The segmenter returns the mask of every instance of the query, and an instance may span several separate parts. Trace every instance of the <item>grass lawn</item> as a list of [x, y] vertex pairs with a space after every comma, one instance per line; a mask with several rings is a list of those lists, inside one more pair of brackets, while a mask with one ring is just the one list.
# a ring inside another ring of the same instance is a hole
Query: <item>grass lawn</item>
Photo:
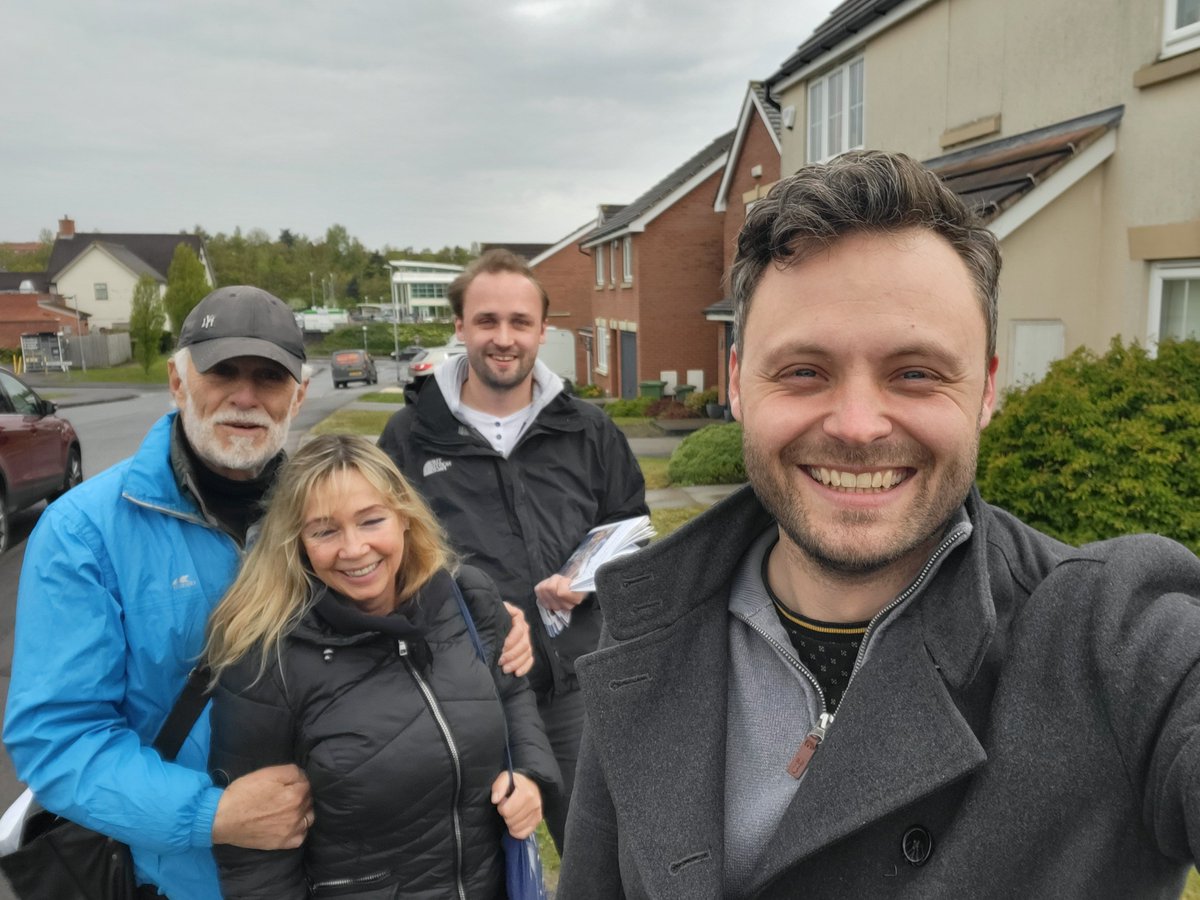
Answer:
[[655, 528], [658, 540], [677, 529], [704, 511], [705, 507], [699, 505], [680, 508], [651, 510], [651, 521]]
[[647, 490], [661, 489], [669, 486], [670, 482], [667, 472], [669, 459], [664, 457], [648, 457], [642, 456], [636, 458], [644, 478]]
[[536, 835], [543, 866], [544, 883], [551, 894], [556, 890], [559, 879], [560, 860], [553, 842], [546, 827], [545, 820], [538, 825]]
[[662, 437], [664, 433], [653, 424], [653, 420], [645, 417], [614, 417], [613, 421], [627, 438]]
[[1190, 873], [1184, 891], [1181, 895], [1181, 900], [1200, 900], [1200, 876], [1194, 868]]
[[399, 389], [374, 391], [364, 394], [355, 399], [359, 401], [394, 404], [404, 404], [404, 398], [403, 391]]
[[120, 366], [100, 368], [91, 367], [85, 372], [75, 367], [68, 373], [39, 373], [39, 376], [45, 379], [44, 383], [60, 384], [65, 387], [76, 384], [99, 383], [124, 383], [164, 385], [167, 381], [167, 357], [159, 357], [151, 367], [147, 374], [139, 364], [131, 362]]
[[309, 431], [313, 434], [348, 433], [369, 436], [377, 436], [381, 434], [388, 420], [395, 410], [383, 409], [379, 411], [367, 410], [341, 409], [324, 419]]

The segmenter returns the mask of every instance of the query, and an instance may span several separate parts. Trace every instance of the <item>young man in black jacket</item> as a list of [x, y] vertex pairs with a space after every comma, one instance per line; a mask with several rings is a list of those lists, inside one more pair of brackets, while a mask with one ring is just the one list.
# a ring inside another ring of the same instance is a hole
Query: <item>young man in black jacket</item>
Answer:
[[[564, 393], [562, 380], [536, 358], [544, 339], [549, 298], [523, 259], [503, 249], [484, 253], [456, 279], [448, 291], [459, 337], [466, 346], [466, 355], [446, 361], [413, 404], [394, 414], [379, 443], [423, 494], [466, 561], [486, 571], [497, 584], [504, 600], [522, 607], [534, 632], [535, 664], [530, 677], [546, 729], [563, 775], [564, 792], [559, 802], [546, 798], [546, 821], [560, 853], [584, 715], [573, 662], [597, 646], [603, 617], [592, 595], [571, 591], [569, 579], [557, 573], [586, 533], [597, 525], [647, 513], [642, 475], [625, 438], [601, 411]], [[537, 608], [569, 614], [569, 625], [552, 638]]]

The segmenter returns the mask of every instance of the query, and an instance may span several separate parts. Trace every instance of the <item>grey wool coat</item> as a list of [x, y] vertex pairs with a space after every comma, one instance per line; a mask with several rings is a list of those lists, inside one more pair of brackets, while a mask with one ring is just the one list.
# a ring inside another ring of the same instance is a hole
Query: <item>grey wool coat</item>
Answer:
[[597, 590], [608, 622], [602, 648], [577, 665], [588, 716], [567, 833], [559, 900], [626, 897], [701, 900], [730, 896], [830, 898], [1178, 898], [1188, 865], [1200, 855], [1200, 562], [1179, 544], [1157, 537], [1122, 538], [1075, 549], [1051, 539], [970, 494], [966, 508], [974, 533], [946, 557], [921, 594], [895, 614], [847, 691], [834, 722], [760, 857], [752, 885], [723, 884], [730, 578], [747, 548], [772, 522], [749, 488], [731, 497], [661, 543], [603, 569]]

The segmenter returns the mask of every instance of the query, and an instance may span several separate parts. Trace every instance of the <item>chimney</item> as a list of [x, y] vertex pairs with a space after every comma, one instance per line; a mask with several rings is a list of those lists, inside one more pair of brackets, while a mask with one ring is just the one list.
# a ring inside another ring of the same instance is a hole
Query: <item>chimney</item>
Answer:
[[75, 234], [75, 224], [74, 220], [65, 215], [58, 221], [58, 238], [73, 238]]

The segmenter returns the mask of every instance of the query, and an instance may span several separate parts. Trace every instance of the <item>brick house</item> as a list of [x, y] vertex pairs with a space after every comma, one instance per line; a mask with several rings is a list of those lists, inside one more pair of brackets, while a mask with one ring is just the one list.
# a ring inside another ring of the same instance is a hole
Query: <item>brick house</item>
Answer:
[[88, 333], [87, 315], [68, 308], [61, 298], [49, 291], [46, 274], [42, 272], [0, 272], [0, 348], [13, 350], [21, 346], [20, 335], [47, 332]]
[[714, 354], [721, 325], [707, 320], [702, 311], [721, 299], [723, 219], [713, 214], [713, 203], [734, 138], [732, 130], [718, 138], [623, 209], [585, 234], [578, 244], [591, 255], [591, 325], [593, 332], [592, 380], [612, 396], [635, 397], [642, 381], [665, 379], [671, 392], [675, 383], [691, 382], [701, 389], [717, 383], [717, 366]]
[[593, 289], [591, 284], [592, 258], [579, 248], [579, 241], [597, 227], [597, 219], [582, 226], [552, 245], [546, 246], [538, 253], [528, 258], [531, 267], [548, 294], [550, 302], [548, 325], [571, 331], [574, 336], [576, 381], [580, 384], [593, 384], [593, 318], [591, 309]]
[[[750, 206], [764, 195], [780, 176], [782, 123], [779, 109], [768, 101], [763, 82], [754, 81], [749, 84], [739, 116], [732, 146], [712, 208], [723, 220], [723, 271], [722, 286], [727, 289], [729, 271], [735, 254], [737, 237]], [[704, 314], [709, 321], [719, 323], [716, 352], [718, 400], [727, 403], [728, 360], [733, 338], [733, 303], [726, 292], [721, 301], [705, 309]]]

